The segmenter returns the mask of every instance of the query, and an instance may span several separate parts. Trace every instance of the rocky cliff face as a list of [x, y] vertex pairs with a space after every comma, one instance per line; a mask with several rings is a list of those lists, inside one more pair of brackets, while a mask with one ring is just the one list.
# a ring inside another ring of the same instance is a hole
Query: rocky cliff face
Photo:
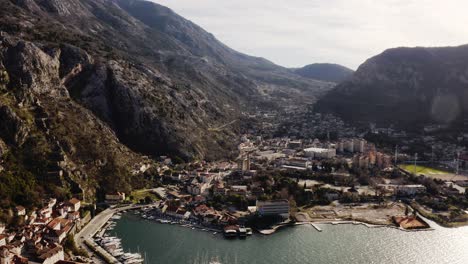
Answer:
[[[185, 159], [216, 159], [235, 156], [239, 126], [239, 113], [256, 107], [291, 107], [314, 102], [318, 96], [334, 85], [304, 78], [264, 59], [248, 56], [234, 51], [217, 40], [214, 36], [162, 6], [145, 1], [99, 0], [0, 0], [0, 123], [0, 138], [2, 142], [3, 164], [5, 177], [0, 177], [0, 186], [15, 186], [15, 190], [0, 188], [0, 202], [15, 195], [15, 201], [26, 201], [38, 193], [82, 193], [88, 196], [99, 193], [130, 189], [144, 183], [144, 177], [131, 178], [133, 168], [148, 162], [142, 155], [168, 155]], [[35, 190], [27, 184], [41, 183]]]
[[[279, 107], [312, 103], [318, 95], [331, 88], [332, 84], [304, 78], [263, 59], [248, 56], [235, 51], [221, 43], [211, 34], [167, 8], [150, 2], [135, 0], [84, 0], [43, 1], [23, 0], [8, 1], [2, 0], [2, 6], [6, 7], [2, 13], [3, 21], [0, 28], [8, 33], [50, 48], [46, 51], [39, 51], [41, 55], [35, 63], [40, 64], [47, 59], [51, 68], [44, 71], [45, 76], [27, 73], [16, 68], [14, 76], [21, 76], [35, 91], [58, 81], [48, 78], [58, 72], [66, 89], [54, 90], [61, 96], [71, 93], [73, 99], [91, 110], [111, 127], [122, 141], [136, 151], [152, 155], [169, 154], [187, 159], [196, 158], [214, 159], [233, 154], [238, 127], [233, 125], [221, 132], [211, 132], [214, 128], [238, 119], [241, 105], [245, 108], [265, 105]], [[59, 44], [59, 49], [50, 47]], [[68, 72], [70, 76], [64, 76], [64, 72]]]
[[[39, 201], [38, 194], [45, 192], [62, 197], [72, 193], [93, 200], [98, 185], [110, 192], [120, 190], [130, 190], [132, 186], [129, 176], [145, 162], [149, 162], [120, 143], [112, 129], [88, 110], [72, 100], [64, 83], [80, 68], [78, 60], [69, 59], [80, 57], [78, 53], [66, 60], [60, 56], [70, 56], [69, 47], [39, 46], [31, 42], [8, 36], [1, 36], [0, 41], [0, 149], [0, 175], [0, 206], [7, 205], [11, 200], [26, 204], [34, 204]], [[107, 164], [114, 164], [110, 168]]]
[[467, 112], [468, 92], [468, 45], [458, 47], [436, 48], [400, 48], [387, 50], [381, 54], [370, 59], [360, 66], [351, 79], [339, 85], [320, 101], [316, 107], [320, 110], [333, 112], [349, 120], [365, 122], [392, 123], [406, 127], [422, 125], [430, 123], [451, 124], [464, 118]]

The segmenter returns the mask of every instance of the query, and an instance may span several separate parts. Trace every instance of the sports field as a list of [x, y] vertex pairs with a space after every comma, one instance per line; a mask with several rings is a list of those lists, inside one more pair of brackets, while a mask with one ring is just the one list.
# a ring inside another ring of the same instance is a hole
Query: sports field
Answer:
[[401, 164], [403, 165], [399, 165], [400, 168], [410, 173], [412, 173], [418, 175], [425, 175], [425, 176], [430, 178], [437, 179], [445, 181], [463, 181], [468, 180], [468, 176], [467, 175], [457, 174], [450, 172], [437, 169], [419, 165], [415, 165], [417, 166], [407, 164], [407, 165]]
[[411, 173], [420, 174], [450, 174], [450, 172], [446, 171], [444, 171], [428, 167], [420, 165], [399, 165], [399, 167]]

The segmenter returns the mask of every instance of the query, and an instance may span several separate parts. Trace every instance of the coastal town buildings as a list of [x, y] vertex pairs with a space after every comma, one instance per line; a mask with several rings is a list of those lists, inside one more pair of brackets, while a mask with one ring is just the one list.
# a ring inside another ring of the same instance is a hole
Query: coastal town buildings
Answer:
[[62, 260], [64, 260], [64, 252], [63, 247], [57, 244], [51, 248], [47, 248], [39, 252], [40, 254], [38, 258], [42, 263], [43, 264], [54, 264]]
[[423, 193], [426, 191], [426, 187], [422, 185], [419, 184], [415, 185], [404, 185], [384, 184], [379, 184], [378, 186], [386, 190], [388, 190], [392, 191], [395, 195], [402, 196], [412, 196]]
[[332, 148], [306, 148], [308, 149], [304, 149], [305, 155], [310, 158], [323, 159], [330, 159], [335, 157], [336, 155], [336, 149]]
[[22, 206], [16, 206], [14, 212], [15, 210], [15, 214], [18, 216], [25, 216], [26, 214], [26, 208]]
[[289, 201], [287, 200], [283, 200], [263, 201], [257, 200], [256, 204], [257, 212], [262, 216], [273, 216], [278, 215], [284, 218], [289, 218], [290, 208]]
[[238, 165], [241, 170], [244, 171], [249, 171], [250, 169], [250, 155], [247, 155], [246, 157], [239, 159], [239, 165]]
[[311, 167], [311, 162], [309, 159], [300, 157], [295, 157], [287, 160], [285, 166], [282, 166], [288, 168], [293, 168], [306, 169]]
[[117, 193], [106, 194], [105, 197], [106, 202], [110, 204], [113, 204], [125, 201], [126, 195], [125, 197], [125, 193], [121, 192], [117, 192]]
[[45, 207], [27, 212], [25, 208], [21, 206], [14, 207], [17, 217], [23, 217], [25, 222], [9, 230], [5, 224], [0, 224], [0, 263], [10, 264], [17, 263], [39, 263], [54, 264], [65, 260], [65, 254], [62, 246], [68, 234], [75, 232], [81, 225], [81, 218], [80, 214], [81, 204], [80, 200], [73, 198], [67, 201], [59, 202], [54, 197], [43, 202]]

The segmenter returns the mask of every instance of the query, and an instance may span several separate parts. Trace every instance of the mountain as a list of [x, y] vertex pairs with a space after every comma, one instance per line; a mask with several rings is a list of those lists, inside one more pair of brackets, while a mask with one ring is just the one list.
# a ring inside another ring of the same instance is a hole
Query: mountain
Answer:
[[339, 83], [351, 77], [354, 71], [346, 67], [337, 64], [319, 63], [307, 65], [301, 68], [293, 69], [293, 72], [303, 77], [313, 79], [330, 82]]
[[136, 151], [151, 155], [172, 154], [185, 158], [218, 158], [228, 149], [236, 149], [226, 139], [235, 135], [234, 131], [225, 131], [221, 133], [206, 133], [210, 128], [218, 127], [239, 117], [239, 105], [252, 106], [264, 105], [283, 106], [312, 103], [317, 95], [333, 86], [327, 83], [302, 78], [264, 59], [244, 55], [227, 47], [206, 31], [167, 8], [150, 2], [134, 0], [74, 0], [52, 1], [15, 0], [16, 5], [3, 1], [9, 7], [3, 10], [2, 29], [12, 35], [21, 35], [22, 39], [46, 45], [68, 45], [79, 50], [79, 58], [91, 58], [84, 61], [81, 70], [68, 77], [65, 85], [75, 101], [88, 108], [113, 129], [121, 141]]
[[468, 111], [468, 45], [456, 47], [426, 48], [421, 47], [411, 48], [398, 48], [386, 50], [381, 54], [369, 59], [363, 64], [358, 69], [350, 79], [340, 84], [320, 100], [315, 107], [318, 111], [335, 113], [347, 120], [362, 123], [373, 122], [397, 125], [406, 128], [414, 128], [433, 123], [448, 125], [454, 124], [463, 119]]
[[264, 59], [246, 55], [233, 50], [217, 40], [213, 35], [161, 5], [138, 0], [0, 0], [0, 123], [0, 165], [0, 198], [3, 202], [35, 200], [37, 194], [53, 192], [57, 194], [82, 193], [90, 197], [106, 192], [127, 191], [138, 185], [144, 185], [146, 180], [144, 172], [153, 161], [145, 156], [168, 155], [179, 160], [207, 159], [212, 160], [236, 156], [241, 111], [298, 107], [315, 102], [316, 98], [332, 88], [334, 84], [304, 78]]

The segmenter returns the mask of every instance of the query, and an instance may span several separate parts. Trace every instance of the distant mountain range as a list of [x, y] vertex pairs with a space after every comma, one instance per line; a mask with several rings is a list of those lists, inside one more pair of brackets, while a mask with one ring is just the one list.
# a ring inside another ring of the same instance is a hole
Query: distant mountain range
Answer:
[[330, 82], [339, 83], [351, 77], [354, 71], [346, 67], [337, 64], [321, 63], [315, 63], [317, 64], [312, 64], [302, 67], [303, 68], [292, 69], [295, 73], [306, 78], [314, 79], [319, 80]]
[[426, 48], [421, 47], [413, 48], [397, 48], [387, 50], [363, 63], [350, 79], [340, 84], [320, 100], [315, 107], [318, 111], [334, 113], [349, 121], [360, 123], [374, 122], [399, 125], [406, 128], [417, 127], [433, 123], [447, 125], [452, 125], [465, 118], [468, 110], [468, 45], [456, 47]]

